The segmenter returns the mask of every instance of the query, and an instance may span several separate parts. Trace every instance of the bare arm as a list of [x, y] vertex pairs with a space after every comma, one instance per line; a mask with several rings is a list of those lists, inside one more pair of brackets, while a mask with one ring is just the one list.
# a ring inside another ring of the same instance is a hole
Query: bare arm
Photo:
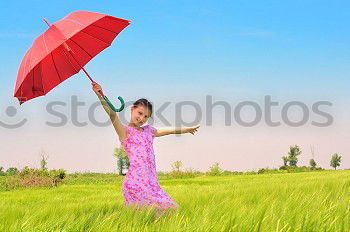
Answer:
[[155, 134], [154, 132], [155, 137], [166, 136], [164, 135], [174, 134], [178, 134], [191, 133], [193, 136], [194, 134], [200, 126], [201, 125], [198, 125], [194, 127], [176, 128], [163, 128], [165, 129], [160, 128], [156, 129]]
[[99, 99], [104, 109], [110, 118], [117, 133], [121, 141], [125, 140], [126, 138], [126, 131], [124, 126], [119, 119], [116, 112], [113, 111], [108, 105], [102, 96], [99, 92], [101, 90], [102, 92], [102, 89], [100, 85], [96, 83], [92, 83], [93, 87], [93, 90]]

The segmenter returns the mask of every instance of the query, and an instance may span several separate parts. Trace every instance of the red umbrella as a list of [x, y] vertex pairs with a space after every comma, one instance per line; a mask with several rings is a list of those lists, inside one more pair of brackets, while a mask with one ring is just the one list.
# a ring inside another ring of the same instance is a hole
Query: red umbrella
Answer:
[[[99, 13], [84, 11], [78, 11], [70, 14], [61, 20], [51, 25], [44, 19], [44, 21], [48, 24], [49, 28], [35, 40], [32, 46], [25, 55], [22, 61], [18, 72], [14, 95], [19, 100], [20, 104], [37, 97], [45, 95], [55, 87], [68, 78], [82, 70], [83, 70], [90, 80], [94, 82], [90, 76], [83, 67], [94, 57], [106, 48], [110, 46], [112, 42], [119, 33], [130, 24], [130, 21]], [[102, 96], [109, 102], [107, 97], [101, 92]], [[122, 109], [124, 105], [122, 98], [118, 97], [122, 103]]]

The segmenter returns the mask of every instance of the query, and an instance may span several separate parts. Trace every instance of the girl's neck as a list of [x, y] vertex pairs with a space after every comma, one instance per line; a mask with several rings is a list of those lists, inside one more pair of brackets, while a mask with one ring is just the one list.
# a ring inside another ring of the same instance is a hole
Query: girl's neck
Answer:
[[136, 124], [131, 123], [130, 122], [128, 126], [132, 127], [139, 131], [144, 132], [144, 128], [142, 128], [138, 126], [134, 125]]
[[142, 128], [138, 126], [133, 123], [130, 122], [128, 126], [130, 126], [136, 128]]

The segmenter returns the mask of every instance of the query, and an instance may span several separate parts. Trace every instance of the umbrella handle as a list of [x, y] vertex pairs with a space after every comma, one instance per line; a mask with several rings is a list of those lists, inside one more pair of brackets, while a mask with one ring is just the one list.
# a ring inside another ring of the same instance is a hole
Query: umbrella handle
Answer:
[[119, 112], [123, 110], [125, 106], [125, 103], [122, 97], [120, 96], [118, 96], [119, 101], [121, 102], [121, 107], [118, 109], [117, 110], [114, 106], [107, 97], [108, 96], [105, 96], [103, 97], [106, 102], [109, 106], [114, 112]]
[[[103, 92], [101, 91], [103, 90], [99, 90], [99, 92], [110, 108], [115, 112], [119, 112], [123, 110], [125, 106], [125, 103], [122, 97], [120, 96], [118, 96], [119, 101], [120, 99], [121, 107], [118, 109], [117, 110], [114, 106], [107, 97], [108, 96], [105, 96]], [[82, 68], [87, 75], [90, 79], [90, 81], [91, 79], [93, 83], [94, 82], [84, 68]]]

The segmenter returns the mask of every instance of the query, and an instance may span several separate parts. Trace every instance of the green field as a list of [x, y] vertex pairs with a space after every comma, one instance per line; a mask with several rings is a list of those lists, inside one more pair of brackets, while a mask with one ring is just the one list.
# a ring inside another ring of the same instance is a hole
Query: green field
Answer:
[[123, 177], [111, 174], [101, 175], [88, 175], [76, 177], [69, 175], [63, 184], [56, 188], [48, 189], [41, 188], [6, 191], [0, 191], [0, 231], [152, 231], [350, 231], [350, 170], [276, 174], [243, 175], [211, 177], [199, 177], [183, 179], [164, 179], [160, 177], [160, 185], [180, 204], [180, 209], [177, 214], [164, 216], [154, 221], [151, 214], [146, 212], [136, 213], [129, 209], [124, 209], [121, 188]]

